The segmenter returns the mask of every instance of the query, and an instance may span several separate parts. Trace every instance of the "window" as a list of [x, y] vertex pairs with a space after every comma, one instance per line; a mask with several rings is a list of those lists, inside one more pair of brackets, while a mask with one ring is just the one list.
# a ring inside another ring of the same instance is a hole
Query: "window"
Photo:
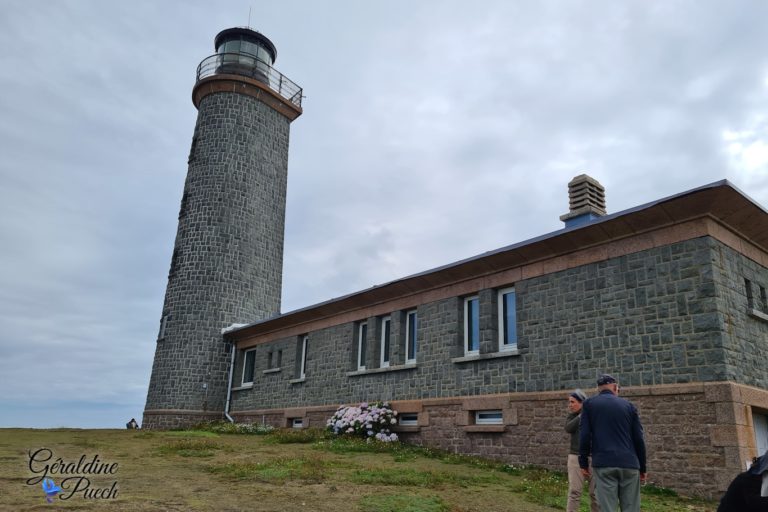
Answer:
[[367, 341], [366, 343], [367, 333], [367, 323], [364, 322], [359, 324], [358, 329], [358, 360], [357, 362], [358, 370], [366, 370], [365, 360], [366, 362], [366, 349]]
[[479, 354], [479, 298], [476, 296], [464, 299], [464, 351], [467, 356]]
[[498, 292], [499, 322], [499, 351], [514, 350], [517, 348], [516, 320], [516, 296], [514, 288], [503, 289]]
[[380, 342], [381, 350], [380, 367], [383, 368], [389, 367], [390, 363], [390, 348], [391, 326], [391, 317], [388, 316], [381, 319], [381, 333]]
[[306, 364], [308, 343], [309, 337], [307, 336], [303, 336], [302, 341], [300, 365], [300, 371], [299, 378], [305, 378], [306, 374]]
[[289, 421], [291, 422], [291, 427], [294, 428], [299, 428], [297, 429], [303, 428], [303, 418], [293, 418]]
[[398, 424], [401, 426], [418, 426], [418, 413], [404, 413], [399, 415], [398, 420]]
[[475, 411], [475, 424], [480, 425], [499, 425], [503, 424], [503, 415], [501, 410], [486, 410], [482, 411]]
[[242, 381], [242, 385], [249, 384], [253, 384], [254, 377], [255, 357], [256, 353], [255, 349], [245, 351], [245, 358]]
[[745, 280], [746, 293], [748, 305], [749, 308], [754, 308], [754, 302], [753, 297], [752, 286], [750, 280], [746, 279]]
[[760, 292], [761, 304], [761, 308], [764, 313], [768, 313], [768, 297], [766, 293], [766, 288], [762, 286], [759, 287]]
[[161, 320], [160, 330], [159, 331], [158, 340], [161, 340], [165, 338], [167, 323], [169, 316], [170, 315], [164, 315]]
[[406, 312], [406, 363], [416, 363], [417, 346], [417, 331], [418, 323], [417, 310]]

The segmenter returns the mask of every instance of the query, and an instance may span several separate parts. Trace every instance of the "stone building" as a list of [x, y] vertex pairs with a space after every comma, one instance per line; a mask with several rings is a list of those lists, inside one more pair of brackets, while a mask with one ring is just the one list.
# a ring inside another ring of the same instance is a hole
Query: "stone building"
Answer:
[[[278, 314], [288, 125], [302, 109], [261, 77], [242, 77], [243, 68], [221, 68], [222, 56], [215, 74], [199, 80], [193, 95], [200, 111], [193, 146], [163, 318], [144, 420], [151, 427], [179, 426], [218, 417], [290, 427], [322, 427], [339, 405], [388, 399], [399, 413], [398, 431], [405, 440], [458, 452], [495, 457], [513, 463], [564, 469], [568, 438], [563, 429], [567, 392], [576, 387], [592, 390], [599, 373], [618, 376], [623, 395], [637, 404], [645, 429], [652, 482], [702, 496], [718, 495], [753, 456], [768, 449], [768, 212], [725, 180], [617, 213], [606, 214], [603, 187], [588, 175], [577, 176], [569, 185], [570, 211], [561, 217], [566, 227], [552, 233], [299, 310]], [[222, 197], [235, 206], [221, 209]]]
[[594, 389], [597, 375], [606, 372], [619, 377], [622, 395], [636, 403], [645, 427], [651, 480], [661, 485], [705, 496], [719, 493], [751, 457], [768, 449], [768, 298], [768, 213], [725, 180], [612, 215], [605, 215], [601, 186], [589, 177], [579, 176], [570, 183], [572, 211], [562, 217], [567, 227], [553, 233], [230, 331], [225, 338], [237, 347], [228, 413], [241, 421], [264, 422], [280, 426], [322, 426], [339, 404], [379, 400], [391, 400], [404, 423], [398, 428], [404, 439], [453, 451], [500, 458], [510, 462], [562, 469], [568, 445], [562, 426], [567, 392], [573, 388]]

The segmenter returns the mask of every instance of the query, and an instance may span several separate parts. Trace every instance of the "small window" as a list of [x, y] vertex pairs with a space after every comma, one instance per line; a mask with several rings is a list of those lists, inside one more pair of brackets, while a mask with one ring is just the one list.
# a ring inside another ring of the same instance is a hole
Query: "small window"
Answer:
[[278, 350], [277, 355], [276, 369], [277, 368], [281, 368], [282, 364], [282, 350]]
[[763, 313], [768, 313], [768, 296], [766, 293], [766, 288], [762, 286], [759, 287], [760, 291], [761, 306]]
[[245, 359], [243, 372], [242, 385], [248, 384], [252, 384], [254, 379], [255, 357], [256, 353], [255, 349], [251, 349], [246, 351], [244, 355]]
[[406, 317], [406, 363], [416, 363], [417, 347], [417, 331], [418, 323], [417, 310], [407, 312]]
[[464, 345], [465, 355], [470, 356], [479, 354], [479, 339], [480, 335], [479, 324], [479, 299], [477, 296], [469, 297], [464, 300]]
[[291, 421], [291, 427], [294, 428], [299, 428], [297, 429], [303, 428], [303, 418], [292, 418]]
[[475, 423], [478, 425], [499, 425], [503, 424], [503, 415], [501, 410], [486, 410], [484, 411], [476, 411], [475, 416]]
[[167, 322], [169, 318], [169, 315], [164, 315], [161, 320], [160, 330], [159, 331], [158, 340], [161, 340], [165, 338]]
[[273, 352], [270, 350], [267, 355], [267, 367], [268, 369], [272, 369], [273, 367]]
[[401, 426], [418, 426], [418, 413], [403, 413], [398, 416], [398, 424]]
[[754, 308], [754, 304], [752, 287], [751, 282], [750, 280], [745, 278], [745, 283], [746, 293], [748, 305], [749, 308]]
[[514, 288], [503, 289], [498, 292], [499, 322], [499, 351], [514, 350], [517, 348], [516, 316], [516, 296]]
[[358, 359], [357, 364], [358, 370], [366, 370], [365, 360], [366, 362], [367, 328], [367, 323], [364, 322], [359, 324], [358, 329]]
[[301, 354], [300, 373], [299, 378], [305, 378], [306, 374], [307, 351], [309, 336], [303, 336], [302, 343]]
[[390, 366], [390, 349], [391, 327], [391, 317], [388, 316], [381, 319], [381, 331], [380, 344], [381, 350], [380, 367], [385, 368]]

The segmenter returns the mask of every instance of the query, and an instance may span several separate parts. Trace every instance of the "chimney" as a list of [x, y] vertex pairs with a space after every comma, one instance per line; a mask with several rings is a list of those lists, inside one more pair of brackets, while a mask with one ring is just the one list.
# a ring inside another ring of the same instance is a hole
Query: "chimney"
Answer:
[[605, 202], [605, 189], [598, 181], [585, 174], [573, 178], [568, 184], [569, 194], [569, 205], [570, 211], [564, 215], [560, 216], [560, 220], [564, 221], [566, 228], [578, 226], [585, 224], [592, 220], [606, 215]]

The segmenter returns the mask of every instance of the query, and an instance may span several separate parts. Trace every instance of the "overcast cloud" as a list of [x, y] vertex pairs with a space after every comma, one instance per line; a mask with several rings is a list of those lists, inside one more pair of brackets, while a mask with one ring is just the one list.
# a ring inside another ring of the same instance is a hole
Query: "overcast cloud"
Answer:
[[584, 171], [604, 184], [610, 213], [726, 178], [763, 206], [768, 206], [768, 6], [764, 1], [539, 1], [425, 2], [167, 1], [106, 2], [98, 0], [0, 1], [0, 203], [0, 375], [4, 389], [0, 401], [0, 427], [119, 427], [132, 416], [140, 419], [146, 396], [196, 111], [190, 100], [197, 64], [213, 52], [213, 37], [223, 28], [246, 25], [251, 5], [251, 26], [267, 35], [278, 48], [277, 69], [305, 88], [304, 114], [292, 124], [282, 311], [295, 309], [559, 229], [559, 216], [567, 211], [567, 181]]

